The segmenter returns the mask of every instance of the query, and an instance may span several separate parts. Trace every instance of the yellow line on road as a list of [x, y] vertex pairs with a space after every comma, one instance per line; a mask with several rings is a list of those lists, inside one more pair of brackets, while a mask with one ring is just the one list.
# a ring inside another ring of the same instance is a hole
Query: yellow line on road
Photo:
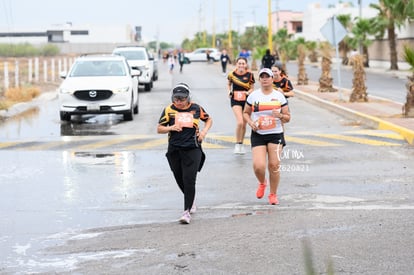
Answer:
[[117, 144], [134, 139], [133, 137], [129, 138], [127, 138], [123, 137], [123, 138], [112, 139], [99, 141], [100, 142], [92, 142], [75, 148], [77, 149], [76, 150], [99, 149], [97, 148], [107, 147], [111, 145]]
[[26, 147], [18, 148], [20, 150], [33, 150], [31, 151], [42, 150], [49, 149], [53, 147], [59, 146], [67, 142], [58, 141], [54, 141], [56, 142], [52, 142], [42, 143], [38, 145], [35, 145]]
[[[204, 140], [207, 142], [214, 143], [214, 140], [218, 140], [227, 142], [231, 143], [235, 143], [236, 141], [235, 137], [233, 136], [227, 136], [211, 135], [207, 135], [206, 139]], [[243, 142], [244, 144], [249, 145], [250, 145], [250, 138], [245, 138]]]
[[348, 133], [360, 135], [367, 135], [375, 137], [381, 137], [391, 139], [400, 140], [404, 140], [404, 137], [399, 134], [395, 132], [389, 131], [384, 132], [380, 130], [360, 130], [358, 131], [350, 131], [346, 133]]
[[314, 136], [322, 137], [332, 139], [341, 140], [356, 143], [369, 145], [376, 146], [401, 146], [401, 144], [394, 143], [382, 141], [373, 140], [371, 139], [361, 138], [343, 135], [333, 134], [314, 134]]
[[124, 148], [128, 150], [149, 149], [154, 148], [159, 146], [162, 145], [166, 145], [168, 141], [167, 137], [164, 137], [164, 138], [152, 140], [139, 144], [128, 146]]
[[5, 148], [13, 146], [17, 144], [19, 144], [19, 142], [0, 142], [0, 148]]
[[327, 142], [321, 141], [309, 139], [296, 137], [289, 136], [285, 136], [285, 138], [287, 142], [291, 142], [308, 145], [315, 146], [341, 146], [343, 145]]

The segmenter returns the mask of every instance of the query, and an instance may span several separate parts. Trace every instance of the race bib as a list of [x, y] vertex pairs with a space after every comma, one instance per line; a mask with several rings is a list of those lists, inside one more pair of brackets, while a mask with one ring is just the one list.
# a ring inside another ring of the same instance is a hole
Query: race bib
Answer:
[[267, 130], [272, 129], [276, 127], [276, 120], [274, 117], [270, 116], [260, 116], [258, 120], [258, 128], [261, 130]]
[[188, 112], [177, 112], [175, 116], [175, 125], [177, 125], [181, 127], [193, 128], [193, 119], [194, 117], [192, 113]]
[[233, 92], [234, 98], [234, 100], [239, 101], [245, 101], [246, 99], [246, 92], [244, 91], [235, 91]]

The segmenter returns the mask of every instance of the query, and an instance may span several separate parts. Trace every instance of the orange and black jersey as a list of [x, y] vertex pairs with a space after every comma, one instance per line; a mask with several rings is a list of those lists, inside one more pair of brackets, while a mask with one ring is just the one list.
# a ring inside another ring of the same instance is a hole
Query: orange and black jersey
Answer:
[[293, 86], [291, 82], [288, 78], [284, 76], [280, 81], [275, 81], [273, 82], [273, 86], [275, 89], [279, 88], [283, 90], [283, 92], [288, 92], [292, 90], [293, 90]]
[[200, 145], [197, 139], [197, 135], [199, 131], [199, 126], [200, 120], [206, 122], [209, 118], [209, 114], [205, 111], [203, 107], [195, 103], [190, 103], [189, 107], [185, 109], [179, 109], [173, 104], [171, 104], [164, 109], [161, 115], [159, 120], [159, 124], [165, 126], [170, 126], [176, 124], [176, 118], [178, 113], [188, 113], [192, 115], [192, 127], [183, 127], [181, 132], [170, 131], [168, 135], [169, 144], [177, 147], [186, 148], [196, 148], [200, 146]]
[[254, 76], [252, 72], [248, 71], [244, 74], [242, 75], [236, 74], [238, 73], [234, 70], [228, 74], [228, 79], [232, 84], [232, 91], [248, 91], [255, 82]]

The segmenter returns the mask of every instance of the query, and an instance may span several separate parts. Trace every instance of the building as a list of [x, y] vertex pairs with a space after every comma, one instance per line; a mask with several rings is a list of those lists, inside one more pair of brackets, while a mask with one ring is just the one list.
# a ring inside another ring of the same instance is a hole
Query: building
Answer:
[[136, 43], [140, 35], [140, 27], [136, 26], [134, 28], [130, 25], [118, 26], [110, 25], [106, 26], [86, 25], [73, 25], [69, 22], [65, 24], [53, 25], [44, 29], [22, 29], [9, 31], [0, 30], [0, 43], [27, 43], [37, 45], [52, 43], [58, 46], [63, 54], [78, 53], [85, 53], [101, 51], [102, 52], [111, 52], [115, 45]]

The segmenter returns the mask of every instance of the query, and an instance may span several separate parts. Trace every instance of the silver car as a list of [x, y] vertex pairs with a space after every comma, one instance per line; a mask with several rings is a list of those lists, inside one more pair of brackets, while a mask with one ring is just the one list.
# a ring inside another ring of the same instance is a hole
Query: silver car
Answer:
[[140, 70], [135, 70], [130, 68], [125, 58], [121, 56], [111, 55], [87, 55], [77, 58], [68, 73], [63, 72], [60, 76], [63, 80], [58, 90], [60, 113], [60, 119], [64, 121], [71, 121], [71, 115], [114, 113], [123, 115], [124, 120], [133, 120], [133, 115], [139, 112], [138, 84], [138, 78], [140, 74]]

